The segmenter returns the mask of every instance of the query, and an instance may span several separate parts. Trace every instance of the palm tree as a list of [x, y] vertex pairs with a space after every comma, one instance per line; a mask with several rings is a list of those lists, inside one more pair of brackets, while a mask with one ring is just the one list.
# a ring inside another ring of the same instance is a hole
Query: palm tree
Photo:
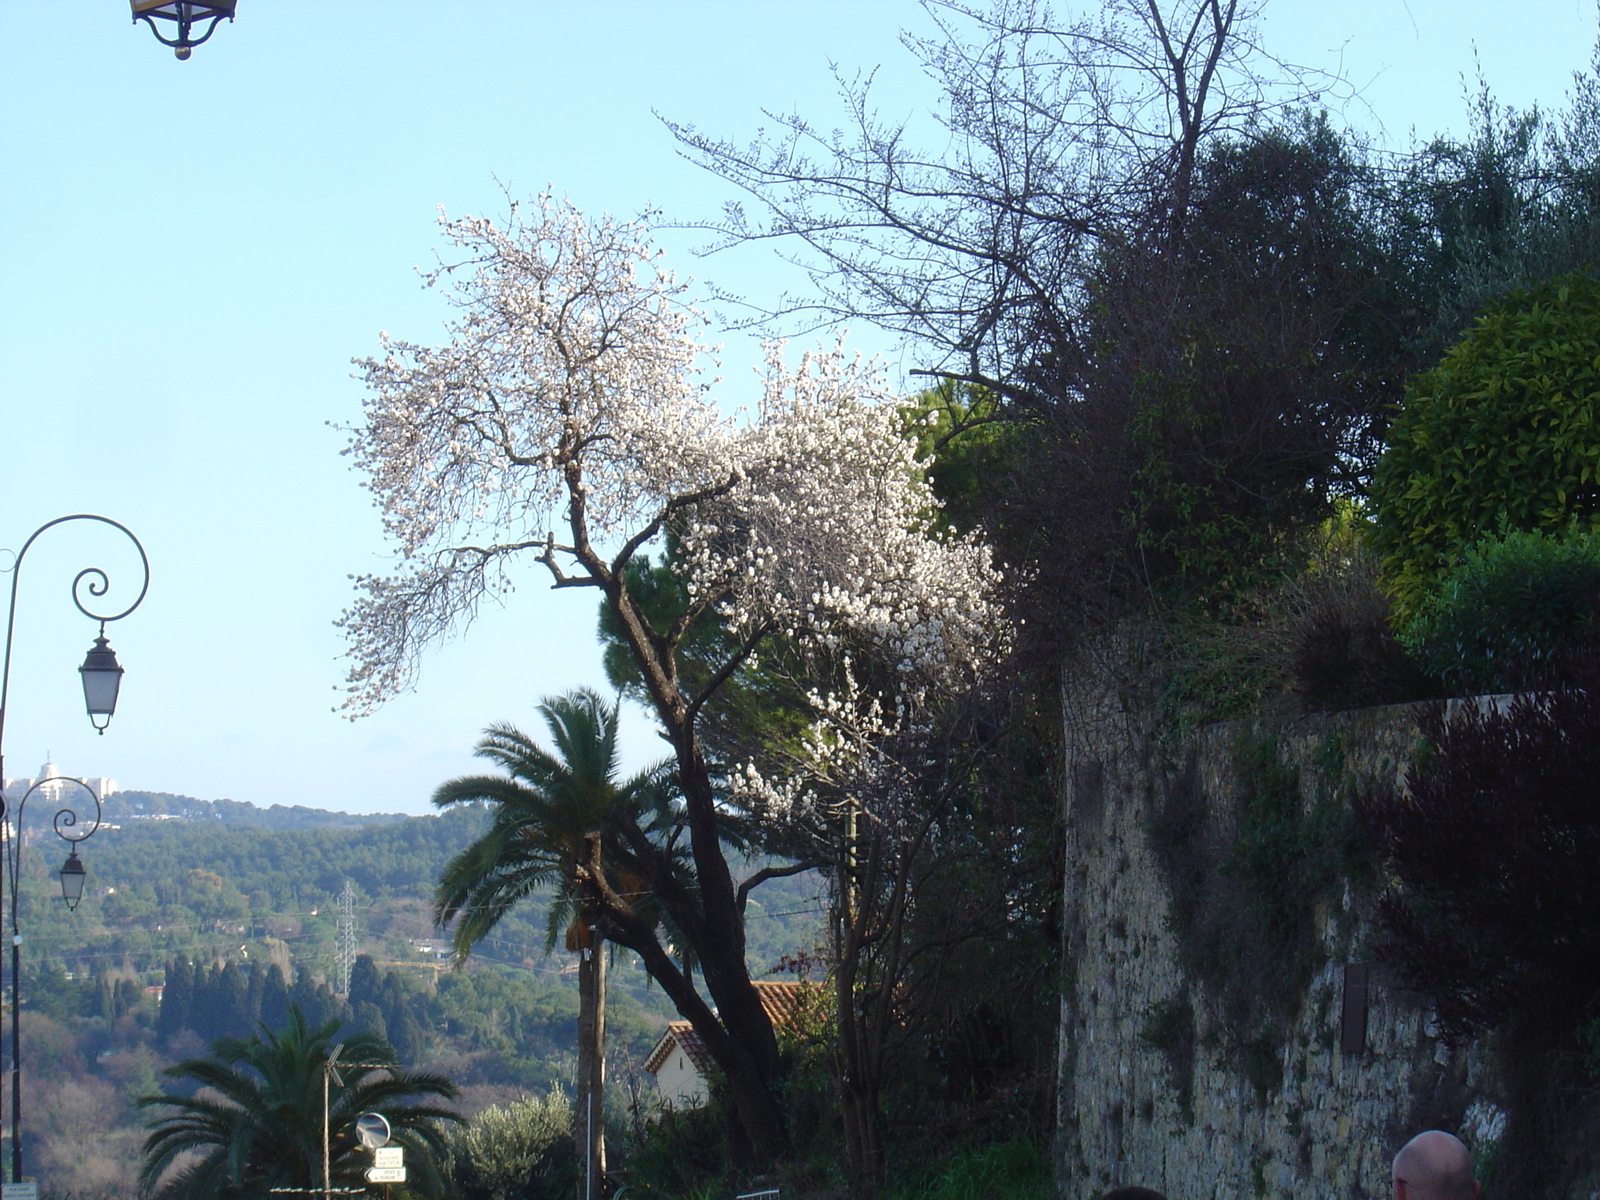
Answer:
[[566, 949], [580, 953], [579, 1063], [575, 1092], [574, 1142], [583, 1173], [578, 1193], [587, 1200], [597, 1200], [605, 1167], [600, 1105], [603, 1083], [605, 959], [586, 885], [602, 883], [637, 908], [650, 908], [642, 883], [603, 855], [604, 833], [614, 818], [624, 817], [649, 831], [660, 831], [674, 820], [667, 792], [668, 764], [658, 764], [625, 781], [618, 781], [618, 703], [608, 705], [596, 692], [583, 688], [538, 705], [556, 749], [551, 754], [509, 723], [491, 725], [474, 753], [497, 764], [505, 774], [462, 777], [439, 786], [432, 799], [437, 807], [482, 801], [493, 808], [489, 830], [446, 865], [436, 892], [436, 917], [442, 924], [456, 918], [453, 940], [459, 961], [520, 899], [551, 887], [556, 893], [547, 930], [547, 949], [553, 946], [564, 921]]
[[450, 1109], [417, 1102], [417, 1097], [455, 1098], [456, 1087], [440, 1075], [400, 1071], [394, 1051], [383, 1039], [367, 1034], [354, 1035], [339, 1047], [339, 1059], [351, 1065], [328, 1072], [326, 1128], [324, 1124], [325, 1073], [338, 1021], [310, 1030], [300, 1009], [294, 1005], [280, 1033], [263, 1028], [249, 1039], [223, 1038], [213, 1044], [211, 1057], [182, 1061], [163, 1072], [180, 1090], [139, 1098], [140, 1107], [162, 1106], [174, 1110], [150, 1123], [139, 1181], [141, 1193], [162, 1200], [269, 1200], [269, 1193], [291, 1188], [309, 1195], [324, 1190], [324, 1130], [328, 1134], [332, 1185], [361, 1187], [368, 1156], [359, 1149], [352, 1126], [363, 1112], [379, 1112], [389, 1120], [395, 1141], [407, 1150], [408, 1189], [425, 1197], [441, 1197], [444, 1187], [439, 1165], [446, 1149], [440, 1123], [461, 1121]]

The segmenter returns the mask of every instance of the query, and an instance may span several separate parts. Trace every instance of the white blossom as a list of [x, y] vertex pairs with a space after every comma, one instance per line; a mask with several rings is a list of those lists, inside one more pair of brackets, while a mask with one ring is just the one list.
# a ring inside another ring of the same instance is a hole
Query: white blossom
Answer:
[[[672, 519], [682, 534], [682, 569], [694, 605], [713, 604], [751, 648], [769, 631], [830, 646], [841, 631], [899, 665], [907, 689], [958, 686], [1003, 647], [995, 567], [979, 538], [934, 534], [929, 520], [938, 509], [880, 370], [835, 346], [786, 366], [781, 343], [769, 345], [758, 408], [742, 420], [729, 417], [693, 378], [706, 349], [695, 337], [704, 320], [659, 260], [643, 223], [591, 219], [546, 194], [528, 220], [516, 205], [504, 226], [483, 218], [440, 219], [462, 259], [425, 275], [430, 286], [447, 286], [458, 311], [446, 346], [429, 347], [383, 338], [381, 356], [358, 363], [368, 388], [363, 419], [346, 450], [366, 475], [400, 559], [394, 575], [358, 579], [362, 594], [340, 622], [349, 636], [348, 710], [359, 715], [413, 681], [421, 649], [470, 621], [483, 597], [507, 587], [506, 567], [519, 556], [537, 557], [561, 584], [604, 585]], [[857, 698], [817, 698], [816, 714], [860, 725]], [[802, 804], [804, 788], [773, 785], [771, 806]], [[818, 724], [818, 754], [829, 737]]]

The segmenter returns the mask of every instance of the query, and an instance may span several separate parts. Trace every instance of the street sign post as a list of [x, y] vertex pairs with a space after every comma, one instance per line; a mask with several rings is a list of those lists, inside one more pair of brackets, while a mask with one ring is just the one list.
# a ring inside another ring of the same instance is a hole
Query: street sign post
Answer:
[[375, 1167], [368, 1169], [365, 1173], [366, 1180], [370, 1183], [406, 1183], [407, 1173], [405, 1166], [398, 1167]]

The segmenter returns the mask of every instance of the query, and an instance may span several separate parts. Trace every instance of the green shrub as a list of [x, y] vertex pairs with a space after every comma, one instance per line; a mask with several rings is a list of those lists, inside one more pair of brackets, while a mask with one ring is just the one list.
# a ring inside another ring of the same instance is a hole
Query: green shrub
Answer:
[[720, 1077], [713, 1081], [711, 1097], [705, 1105], [683, 1109], [665, 1108], [638, 1129], [611, 1172], [625, 1181], [631, 1200], [683, 1200], [703, 1194], [732, 1194], [736, 1189], [723, 1187], [729, 1171], [730, 1109]]
[[1589, 634], [1600, 594], [1600, 532], [1580, 531], [1561, 536], [1535, 532], [1513, 532], [1473, 544], [1441, 578], [1437, 591], [1424, 600], [1400, 637], [1428, 674], [1475, 690], [1504, 691], [1538, 681], [1561, 651]]
[[1019, 1139], [959, 1152], [943, 1162], [928, 1178], [908, 1183], [889, 1191], [893, 1200], [1051, 1200], [1054, 1194], [1048, 1161], [1038, 1146], [1029, 1140]]
[[461, 1196], [468, 1200], [533, 1200], [545, 1197], [555, 1200], [570, 1195], [575, 1167], [575, 1153], [572, 1141], [572, 1111], [570, 1103], [558, 1088], [542, 1098], [525, 1097], [504, 1108], [494, 1105], [483, 1110], [453, 1137], [451, 1148], [452, 1173]]
[[1376, 524], [1372, 536], [1401, 622], [1407, 622], [1464, 545], [1511, 530], [1557, 530], [1600, 525], [1600, 284], [1582, 275], [1568, 275], [1510, 295], [1488, 310], [1436, 368], [1417, 377], [1409, 386], [1391, 427], [1369, 492]]

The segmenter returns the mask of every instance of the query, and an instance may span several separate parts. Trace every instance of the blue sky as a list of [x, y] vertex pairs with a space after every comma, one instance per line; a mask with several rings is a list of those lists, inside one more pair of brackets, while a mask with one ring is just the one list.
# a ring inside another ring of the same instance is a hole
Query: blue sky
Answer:
[[[884, 113], [916, 117], [937, 99], [897, 36], [928, 21], [912, 2], [548, 2], [544, 0], [241, 0], [238, 18], [182, 64], [130, 20], [123, 0], [55, 0], [49, 5], [0, 0], [0, 547], [16, 547], [42, 522], [70, 511], [104, 512], [142, 537], [156, 572], [145, 606], [109, 633], [128, 673], [121, 708], [103, 739], [83, 718], [75, 669], [95, 632], [66, 596], [73, 572], [101, 560], [122, 583], [130, 565], [111, 540], [58, 529], [34, 547], [23, 571], [5, 771], [30, 775], [48, 751], [67, 773], [114, 776], [126, 787], [357, 810], [422, 811], [436, 783], [473, 767], [469, 751], [482, 725], [501, 718], [532, 726], [539, 697], [601, 680], [590, 594], [548, 591], [532, 572], [510, 604], [428, 659], [419, 689], [355, 724], [336, 716], [342, 642], [332, 623], [351, 595], [347, 575], [385, 567], [379, 519], [340, 451], [362, 399], [348, 360], [375, 350], [378, 332], [438, 341], [446, 311], [412, 271], [433, 254], [436, 212], [500, 212], [500, 185], [524, 196], [550, 184], [585, 209], [630, 214], [652, 206], [681, 221], [711, 215], [728, 194], [680, 156], [654, 113], [742, 139], [761, 125], [760, 109], [799, 110], [826, 126], [836, 107], [830, 66], [874, 70]], [[1364, 93], [1353, 119], [1396, 143], [1466, 124], [1461, 79], [1478, 61], [1497, 98], [1516, 106], [1557, 104], [1596, 43], [1592, 0], [1461, 3], [1438, 0], [1272, 0], [1264, 40], [1280, 58], [1342, 70]], [[677, 271], [762, 298], [790, 281], [766, 249], [697, 261], [695, 235], [667, 230], [660, 236]], [[748, 339], [731, 338], [723, 367], [735, 402], [757, 356]], [[631, 722], [629, 756], [639, 762], [657, 753], [646, 721]], [[862, 328], [850, 340], [906, 366], [915, 359]]]

